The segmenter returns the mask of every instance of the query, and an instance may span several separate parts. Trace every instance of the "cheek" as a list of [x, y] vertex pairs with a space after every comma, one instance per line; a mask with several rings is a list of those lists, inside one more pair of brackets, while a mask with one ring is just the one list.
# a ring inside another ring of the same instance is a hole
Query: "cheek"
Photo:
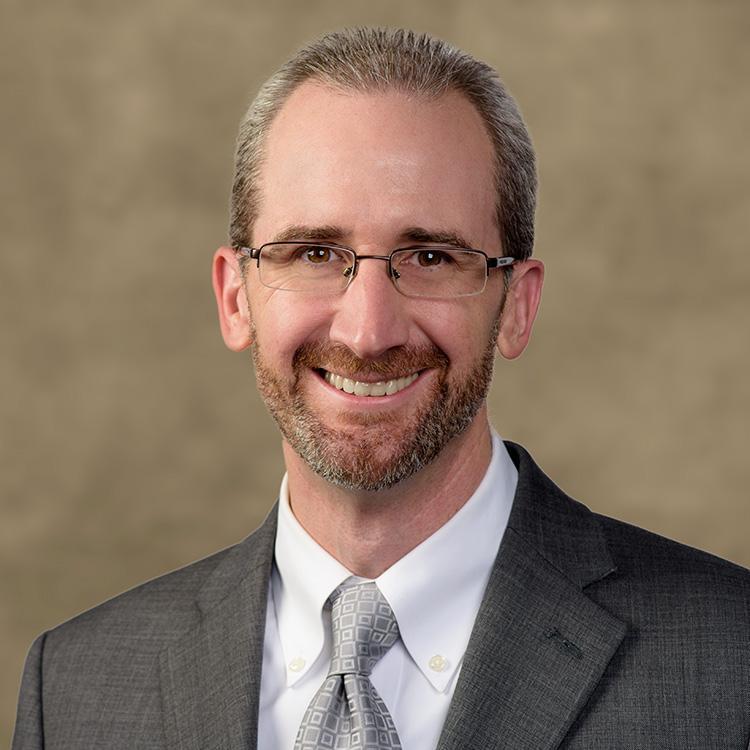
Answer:
[[251, 314], [255, 327], [256, 341], [266, 359], [291, 367], [292, 357], [301, 344], [314, 340], [324, 340], [330, 315], [324, 304], [312, 304], [301, 295], [282, 291], [269, 290], [268, 295], [261, 292], [251, 297]]
[[[251, 315], [255, 326], [256, 342], [266, 362], [278, 369], [291, 371], [291, 364], [295, 353], [302, 344], [310, 342], [327, 342], [332, 321], [336, 314], [335, 304], [329, 304], [324, 300], [312, 301], [299, 294], [269, 289], [259, 286], [249, 288]], [[418, 346], [429, 343], [438, 347], [448, 356], [452, 370], [463, 371], [471, 369], [486, 350], [499, 305], [488, 305], [489, 299], [483, 295], [482, 299], [470, 300], [421, 301], [412, 309], [403, 310], [411, 322], [411, 345]]]
[[491, 311], [482, 306], [448, 303], [444, 305], [436, 304], [431, 306], [430, 314], [424, 317], [422, 329], [427, 338], [447, 355], [451, 363], [451, 369], [455, 371], [470, 370], [487, 349], [494, 321]]

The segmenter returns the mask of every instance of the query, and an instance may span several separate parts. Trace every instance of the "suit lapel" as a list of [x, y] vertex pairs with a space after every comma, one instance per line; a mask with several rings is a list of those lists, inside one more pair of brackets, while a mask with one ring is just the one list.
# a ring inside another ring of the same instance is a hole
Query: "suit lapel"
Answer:
[[257, 730], [266, 607], [276, 528], [276, 506], [263, 524], [254, 534], [227, 554], [202, 589], [197, 602], [201, 615], [198, 625], [161, 654], [161, 673], [166, 745], [171, 750], [246, 750], [257, 747]]
[[626, 626], [595, 603], [583, 592], [584, 587], [611, 574], [615, 569], [597, 520], [586, 508], [567, 497], [542, 473], [523, 449], [510, 443], [506, 445], [519, 469], [519, 481], [510, 518], [471, 637], [437, 750], [455, 750], [468, 747], [549, 750], [557, 747], [581, 710], [624, 637]]
[[[583, 506], [566, 497], [517, 445], [505, 444], [519, 470], [519, 481], [510, 518], [471, 637], [437, 750], [462, 750], [467, 747], [551, 750], [557, 747], [594, 689], [625, 634], [626, 626], [588, 598], [583, 588], [615, 571], [597, 519]], [[256, 747], [266, 606], [276, 528], [275, 507], [259, 530], [229, 552], [205, 584], [196, 602], [201, 614], [196, 626], [160, 655], [166, 747], [172, 750], [249, 750]]]

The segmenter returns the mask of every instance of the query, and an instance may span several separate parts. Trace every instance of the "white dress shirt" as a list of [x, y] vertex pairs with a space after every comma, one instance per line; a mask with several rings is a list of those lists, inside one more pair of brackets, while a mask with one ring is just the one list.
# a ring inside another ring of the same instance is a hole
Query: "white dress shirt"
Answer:
[[[401, 638], [375, 666], [370, 679], [391, 713], [404, 750], [433, 750], [437, 744], [472, 629], [509, 516], [518, 476], [516, 469], [498, 435], [493, 430], [491, 463], [479, 487], [461, 509], [443, 526], [374, 580], [396, 614]], [[327, 600], [334, 589], [353, 574], [309, 537], [290, 510], [286, 475], [280, 490], [275, 558], [267, 611], [261, 685], [258, 745], [260, 750], [293, 750], [296, 733], [308, 704], [327, 676], [331, 655], [331, 616]]]

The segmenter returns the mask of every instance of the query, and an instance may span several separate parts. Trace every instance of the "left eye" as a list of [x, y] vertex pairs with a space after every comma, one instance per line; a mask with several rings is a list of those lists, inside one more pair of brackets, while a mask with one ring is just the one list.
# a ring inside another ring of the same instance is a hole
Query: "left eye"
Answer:
[[450, 262], [451, 258], [448, 253], [439, 250], [425, 249], [415, 253], [416, 259], [419, 265], [423, 267], [435, 267]]

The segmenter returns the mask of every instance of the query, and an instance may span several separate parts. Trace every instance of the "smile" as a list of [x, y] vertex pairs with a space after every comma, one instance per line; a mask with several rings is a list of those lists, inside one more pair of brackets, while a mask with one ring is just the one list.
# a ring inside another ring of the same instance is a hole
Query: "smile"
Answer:
[[420, 376], [418, 372], [398, 379], [368, 383], [350, 379], [324, 370], [323, 378], [332, 386], [347, 393], [359, 396], [381, 396], [392, 395], [404, 389], [416, 380]]

